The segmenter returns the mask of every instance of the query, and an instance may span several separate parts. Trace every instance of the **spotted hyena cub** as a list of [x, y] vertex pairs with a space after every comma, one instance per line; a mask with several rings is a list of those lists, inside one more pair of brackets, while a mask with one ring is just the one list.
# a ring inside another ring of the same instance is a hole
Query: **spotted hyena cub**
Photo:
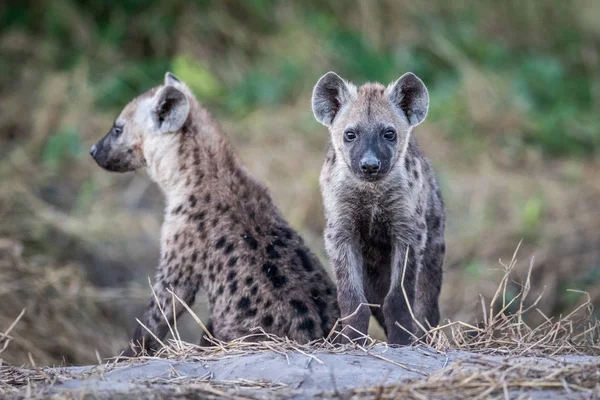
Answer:
[[358, 306], [362, 303], [380, 304], [382, 308], [373, 308], [373, 314], [386, 332], [389, 342], [393, 344], [406, 344], [410, 337], [397, 323], [411, 331], [415, 330], [402, 290], [403, 267], [408, 253], [404, 282], [405, 291], [416, 317], [425, 327], [437, 325], [440, 319], [438, 301], [442, 279], [442, 266], [445, 252], [444, 231], [445, 217], [443, 200], [430, 163], [423, 155], [411, 131], [424, 120], [428, 110], [428, 92], [422, 81], [412, 73], [407, 73], [387, 87], [374, 83], [369, 83], [357, 88], [330, 71], [320, 79], [314, 88], [312, 106], [316, 119], [329, 128], [332, 137], [320, 178], [326, 216], [325, 243], [338, 285], [338, 301], [343, 318], [359, 310], [345, 322], [354, 329], [343, 329], [350, 339], [356, 339], [367, 332], [371, 309]]
[[[166, 197], [166, 209], [161, 235], [161, 257], [154, 287], [158, 302], [152, 299], [142, 321], [161, 340], [169, 330], [166, 320], [170, 321], [184, 309], [178, 301], [173, 304], [169, 288], [190, 306], [200, 289], [207, 294], [211, 313], [210, 331], [218, 339], [227, 341], [251, 334], [254, 327], [260, 327], [269, 333], [301, 342], [307, 342], [327, 335], [338, 317], [335, 287], [322, 266], [297, 233], [290, 227], [274, 204], [267, 189], [247, 172], [235, 154], [228, 140], [206, 110], [200, 105], [186, 85], [168, 72], [163, 83], [130, 102], [117, 118], [107, 135], [91, 148], [91, 155], [101, 167], [109, 171], [124, 172], [146, 167], [151, 178], [159, 185]], [[128, 355], [155, 350], [158, 343], [142, 326], [138, 326], [133, 336], [134, 346], [126, 351]]]

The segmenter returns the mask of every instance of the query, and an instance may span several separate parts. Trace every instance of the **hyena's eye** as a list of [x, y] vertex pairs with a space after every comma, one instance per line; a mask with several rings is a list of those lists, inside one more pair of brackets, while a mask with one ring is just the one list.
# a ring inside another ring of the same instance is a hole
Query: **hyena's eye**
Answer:
[[356, 133], [350, 130], [345, 132], [344, 133], [344, 137], [347, 142], [352, 141], [356, 139], [357, 137]]
[[113, 136], [116, 137], [120, 136], [122, 132], [122, 127], [114, 126], [113, 125], [112, 132]]
[[396, 133], [395, 131], [391, 129], [387, 129], [383, 135], [384, 139], [392, 141], [396, 139]]

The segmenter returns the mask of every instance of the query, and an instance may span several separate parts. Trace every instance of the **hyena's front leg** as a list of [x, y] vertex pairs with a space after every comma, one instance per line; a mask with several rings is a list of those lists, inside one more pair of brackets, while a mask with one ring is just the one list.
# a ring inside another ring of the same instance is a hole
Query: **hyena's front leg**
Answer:
[[368, 306], [360, 304], [367, 303], [363, 287], [363, 257], [357, 244], [351, 239], [341, 235], [337, 235], [333, 232], [327, 232], [325, 241], [337, 285], [337, 297], [343, 323], [343, 333], [347, 338], [341, 335], [340, 342], [354, 341], [367, 334], [371, 312]]
[[169, 275], [161, 272], [158, 274], [156, 282], [153, 287], [156, 297], [153, 296], [141, 322], [154, 334], [150, 334], [146, 328], [138, 324], [135, 330], [129, 347], [124, 351], [123, 355], [129, 357], [137, 355], [144, 351], [151, 355], [161, 347], [156, 338], [161, 340], [167, 335], [170, 324], [172, 326], [174, 319], [182, 313], [185, 309], [181, 303], [167, 290], [170, 289], [190, 307], [193, 305], [198, 287], [197, 282], [194, 282], [190, 275], [178, 272]]
[[[405, 345], [410, 343], [411, 335], [406, 331], [413, 332], [413, 323], [406, 300], [408, 299], [410, 305], [414, 304], [415, 282], [415, 271], [418, 260], [414, 253], [412, 248], [409, 247], [408, 258], [405, 266], [406, 252], [408, 247], [403, 245], [394, 245], [392, 257], [390, 288], [384, 300], [382, 311], [384, 316], [387, 334], [387, 339], [389, 344], [394, 344]], [[401, 325], [404, 329], [400, 328], [397, 324]], [[404, 267], [404, 279], [402, 280]]]
[[440, 320], [439, 301], [439, 297], [441, 289], [443, 272], [442, 268], [445, 252], [445, 245], [443, 239], [428, 244], [425, 250], [422, 266], [417, 277], [417, 287], [415, 297], [415, 316], [425, 329], [437, 326]]

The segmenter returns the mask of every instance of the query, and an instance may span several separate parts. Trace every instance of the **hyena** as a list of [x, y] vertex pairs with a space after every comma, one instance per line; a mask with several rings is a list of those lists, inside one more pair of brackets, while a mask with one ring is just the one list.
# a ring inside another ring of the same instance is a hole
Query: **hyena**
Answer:
[[[199, 289], [207, 294], [211, 317], [209, 329], [216, 339], [227, 341], [256, 333], [252, 328], [259, 327], [268, 333], [304, 343], [327, 335], [339, 316], [334, 285], [315, 255], [308, 249], [299, 235], [291, 228], [275, 205], [266, 187], [250, 175], [240, 162], [227, 138], [218, 125], [195, 98], [187, 86], [170, 73], [166, 73], [164, 84], [152, 89], [131, 101], [122, 111], [107, 134], [91, 148], [91, 154], [100, 167], [110, 171], [124, 172], [146, 167], [150, 176], [162, 190], [166, 199], [166, 209], [161, 232], [161, 255], [154, 289], [157, 301], [152, 298], [142, 321], [160, 340], [165, 337], [170, 322], [185, 309], [169, 292], [169, 288], [190, 306], [193, 302]], [[144, 351], [151, 353], [157, 349], [158, 342], [139, 324], [133, 335], [132, 345], [124, 354], [130, 356]]]
[[423, 155], [411, 131], [426, 118], [429, 100], [428, 92], [422, 81], [412, 73], [406, 73], [387, 88], [377, 83], [368, 83], [358, 88], [331, 71], [320, 79], [313, 90], [312, 107], [316, 119], [329, 128], [331, 139], [320, 178], [326, 216], [325, 243], [337, 283], [339, 304], [342, 318], [350, 316], [344, 322], [355, 329], [343, 328], [349, 339], [356, 340], [367, 332], [371, 309], [360, 304], [367, 303], [382, 305], [373, 309], [373, 315], [385, 330], [389, 344], [407, 344], [411, 336], [396, 324], [414, 333], [416, 329], [406, 303], [407, 298], [418, 321], [425, 327], [438, 325], [440, 316], [438, 302], [442, 279], [442, 267], [445, 251], [444, 231], [445, 215], [443, 200], [430, 163]]

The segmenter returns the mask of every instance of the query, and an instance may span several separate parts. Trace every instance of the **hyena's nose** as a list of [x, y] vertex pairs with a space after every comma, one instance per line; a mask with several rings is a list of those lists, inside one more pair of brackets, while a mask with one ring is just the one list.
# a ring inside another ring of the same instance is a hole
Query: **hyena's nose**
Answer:
[[378, 172], [381, 166], [381, 162], [373, 155], [367, 155], [361, 159], [360, 163], [360, 167], [363, 173], [370, 174], [374, 174]]
[[97, 149], [96, 145], [93, 145], [90, 149], [90, 154], [93, 158], [94, 157], [97, 151]]

